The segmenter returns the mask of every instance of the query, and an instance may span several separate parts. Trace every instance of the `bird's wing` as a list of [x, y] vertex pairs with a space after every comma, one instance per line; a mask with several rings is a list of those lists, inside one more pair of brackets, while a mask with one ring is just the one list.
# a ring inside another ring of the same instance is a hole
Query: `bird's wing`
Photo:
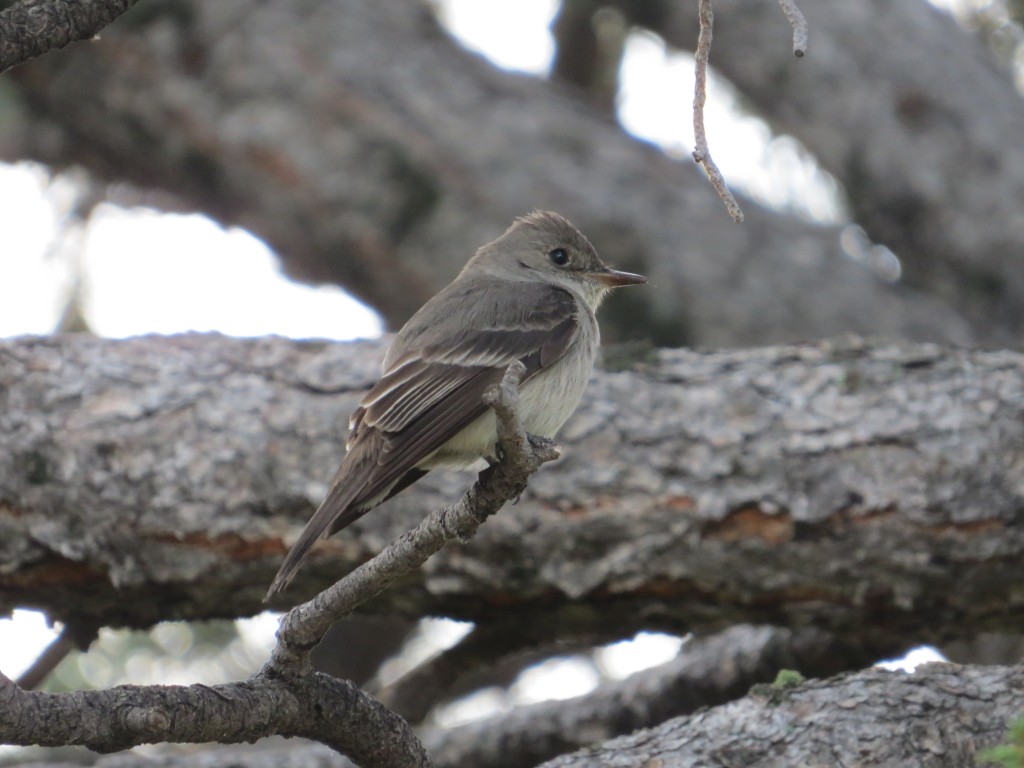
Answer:
[[414, 467], [487, 410], [482, 397], [488, 387], [500, 381], [509, 364], [520, 359], [526, 366], [524, 382], [561, 358], [579, 335], [578, 304], [571, 294], [557, 287], [526, 282], [516, 288], [517, 302], [507, 301], [507, 286], [485, 282], [466, 292], [455, 282], [429, 302], [440, 303], [451, 319], [444, 327], [458, 329], [448, 333], [420, 319], [437, 314], [421, 311], [408, 322], [393, 343], [383, 375], [352, 415], [348, 452], [332, 481], [327, 496], [287, 556], [268, 593], [268, 597], [285, 587], [316, 540], [325, 534], [341, 530], [388, 496], [395, 484], [407, 485], [423, 473]]

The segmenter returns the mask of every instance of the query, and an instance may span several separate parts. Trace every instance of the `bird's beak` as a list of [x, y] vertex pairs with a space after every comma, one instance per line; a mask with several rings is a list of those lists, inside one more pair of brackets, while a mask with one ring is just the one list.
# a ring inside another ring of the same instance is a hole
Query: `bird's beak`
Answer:
[[613, 288], [630, 285], [643, 284], [647, 282], [647, 278], [638, 274], [614, 270], [607, 267], [593, 273], [594, 278], [608, 288]]

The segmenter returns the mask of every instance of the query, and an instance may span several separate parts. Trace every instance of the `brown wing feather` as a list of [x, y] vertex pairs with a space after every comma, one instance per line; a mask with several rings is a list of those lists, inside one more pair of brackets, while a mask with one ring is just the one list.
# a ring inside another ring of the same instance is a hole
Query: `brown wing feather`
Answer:
[[[500, 309], [507, 304], [496, 303], [494, 313], [475, 312], [476, 327], [453, 322], [458, 331], [446, 338], [437, 337], [438, 329], [417, 325], [415, 316], [396, 338], [388, 355], [390, 362], [380, 381], [370, 390], [353, 416], [347, 453], [332, 481], [328, 494], [288, 554], [268, 592], [268, 598], [285, 588], [316, 541], [323, 535], [341, 530], [391, 495], [399, 482], [406, 486], [426, 473], [414, 467], [487, 410], [481, 398], [488, 387], [499, 381], [510, 363], [521, 359], [527, 367], [524, 382], [560, 359], [578, 335], [576, 300], [559, 288], [527, 283], [520, 297], [521, 316], [502, 317]], [[505, 286], [484, 284], [473, 296], [462, 292], [453, 309], [472, 307], [472, 301], [494, 301]], [[444, 290], [432, 302], [445, 299]]]

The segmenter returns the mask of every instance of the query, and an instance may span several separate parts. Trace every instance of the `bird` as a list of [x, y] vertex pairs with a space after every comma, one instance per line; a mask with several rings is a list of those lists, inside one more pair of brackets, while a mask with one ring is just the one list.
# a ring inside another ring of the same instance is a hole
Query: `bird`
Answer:
[[516, 219], [499, 238], [479, 248], [454, 280], [425, 303], [396, 334], [384, 358], [381, 375], [351, 415], [347, 451], [323, 501], [286, 556], [267, 593], [268, 600], [285, 589], [320, 538], [337, 532], [435, 469], [465, 469], [496, 458], [496, 418], [482, 399], [489, 386], [500, 382], [509, 365], [518, 360], [526, 366], [520, 388], [519, 416], [527, 433], [552, 439], [581, 401], [601, 340], [595, 312], [613, 288], [647, 282], [644, 276], [613, 269], [602, 261], [591, 242], [569, 220], [554, 212], [537, 210]]

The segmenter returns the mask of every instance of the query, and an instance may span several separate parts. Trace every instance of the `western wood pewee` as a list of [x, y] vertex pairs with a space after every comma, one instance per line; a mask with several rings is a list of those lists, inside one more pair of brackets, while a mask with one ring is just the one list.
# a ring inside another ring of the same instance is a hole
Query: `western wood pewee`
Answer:
[[520, 359], [526, 366], [518, 409], [526, 432], [552, 438], [577, 407], [589, 377], [600, 340], [595, 311], [611, 288], [647, 282], [641, 275], [612, 270], [603, 263], [587, 238], [559, 214], [535, 211], [519, 219], [498, 239], [480, 248], [452, 283], [428, 301], [400, 330], [384, 358], [382, 376], [351, 416], [347, 453], [332, 480], [328, 494], [288, 554], [268, 591], [268, 598], [285, 588], [318, 538], [339, 531], [434, 468], [464, 469], [495, 453], [496, 431], [494, 414], [483, 403], [484, 390], [500, 381], [510, 363]]

